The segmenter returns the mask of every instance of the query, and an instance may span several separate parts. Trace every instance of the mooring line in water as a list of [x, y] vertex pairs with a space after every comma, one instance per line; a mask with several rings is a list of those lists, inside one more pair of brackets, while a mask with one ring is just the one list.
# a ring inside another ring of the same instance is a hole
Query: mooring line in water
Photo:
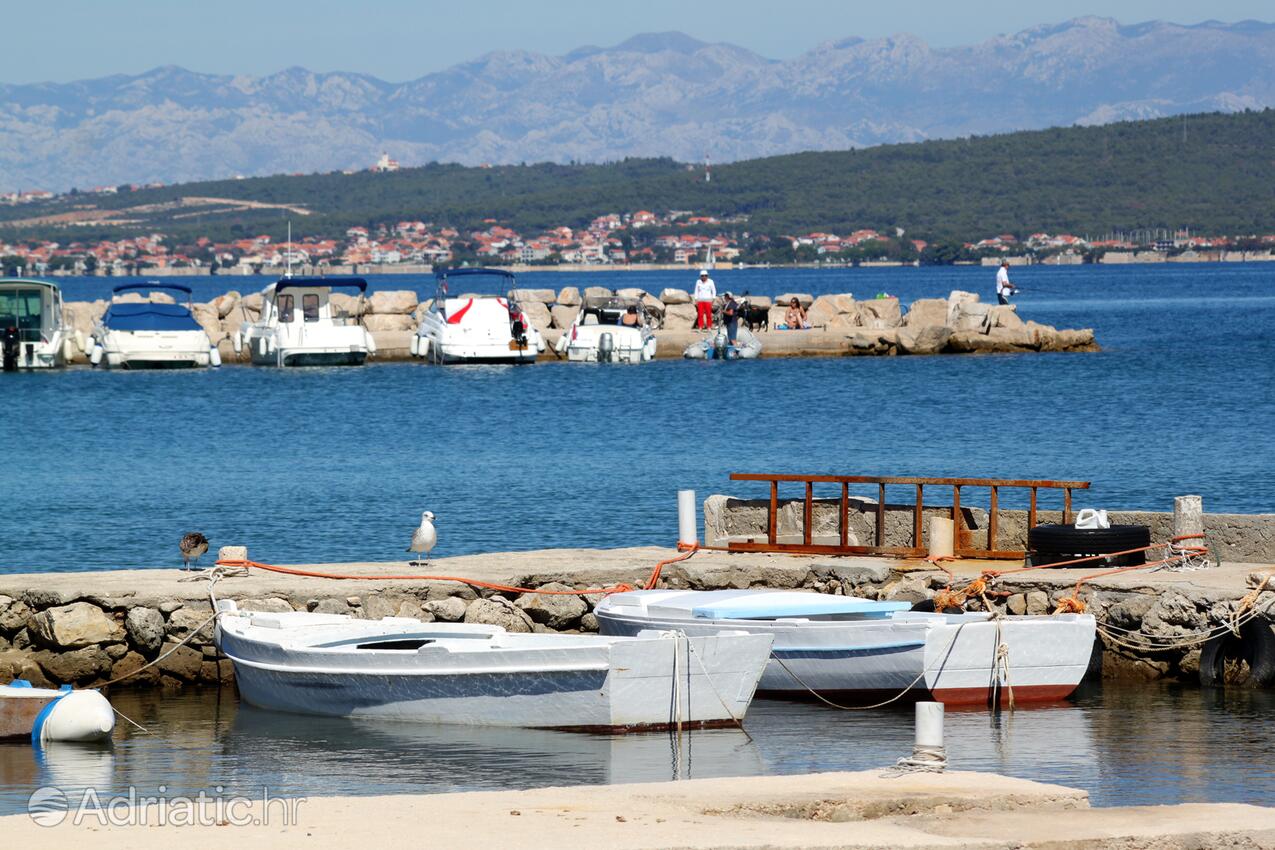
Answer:
[[111, 707], [114, 713], [145, 734], [154, 734], [140, 724], [130, 718], [112, 704]]

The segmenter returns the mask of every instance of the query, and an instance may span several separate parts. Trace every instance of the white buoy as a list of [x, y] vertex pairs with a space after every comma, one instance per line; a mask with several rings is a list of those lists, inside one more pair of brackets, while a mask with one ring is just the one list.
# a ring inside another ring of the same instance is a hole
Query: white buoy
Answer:
[[418, 334], [413, 334], [410, 345], [410, 352], [413, 357], [419, 356], [419, 342], [420, 338]]
[[944, 747], [944, 705], [939, 702], [923, 702], [916, 702], [915, 711], [915, 747], [942, 751]]
[[114, 728], [114, 713], [107, 699], [97, 690], [77, 690], [60, 697], [50, 705], [42, 723], [38, 718], [32, 732], [33, 742], [44, 743], [51, 741], [96, 741], [109, 737]]
[[90, 361], [93, 366], [100, 365], [104, 354], [104, 349], [102, 345], [95, 343], [90, 354]]
[[678, 513], [679, 535], [678, 541], [679, 545], [698, 546], [697, 514], [694, 490], [678, 490]]
[[377, 346], [374, 336], [370, 331], [365, 331], [365, 336], [368, 353], [373, 355], [376, 354]]
[[216, 346], [210, 347], [210, 364], [214, 367], [219, 367], [222, 365], [222, 361], [219, 350]]
[[231, 336], [232, 342], [232, 346], [235, 353], [240, 354], [243, 343], [241, 334], [237, 332]]

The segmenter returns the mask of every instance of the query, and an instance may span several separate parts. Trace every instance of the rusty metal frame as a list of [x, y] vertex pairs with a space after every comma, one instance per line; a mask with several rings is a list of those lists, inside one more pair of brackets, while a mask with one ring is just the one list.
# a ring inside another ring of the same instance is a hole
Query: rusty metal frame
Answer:
[[[923, 558], [927, 553], [923, 535], [924, 487], [951, 487], [955, 551], [958, 556], [991, 559], [1022, 559], [1026, 553], [1021, 550], [1003, 550], [995, 548], [999, 526], [999, 496], [1002, 489], [1026, 489], [1030, 491], [1028, 526], [1035, 527], [1038, 515], [1038, 490], [1063, 490], [1062, 524], [1070, 522], [1072, 491], [1088, 489], [1091, 482], [1026, 479], [951, 478], [888, 476], [732, 473], [731, 481], [761, 481], [769, 483], [766, 541], [729, 542], [729, 551], [750, 552], [781, 552], [822, 555], [890, 555]], [[915, 487], [912, 546], [885, 546], [886, 485], [911, 485]], [[849, 545], [849, 488], [851, 484], [877, 484], [878, 490], [875, 524], [874, 545]], [[816, 483], [840, 485], [838, 546], [813, 543], [814, 487]], [[802, 544], [784, 544], [777, 541], [780, 483], [802, 483], [804, 488]], [[961, 491], [963, 487], [989, 488], [990, 498], [987, 547], [978, 548], [971, 545], [969, 529], [965, 529], [961, 507]]]

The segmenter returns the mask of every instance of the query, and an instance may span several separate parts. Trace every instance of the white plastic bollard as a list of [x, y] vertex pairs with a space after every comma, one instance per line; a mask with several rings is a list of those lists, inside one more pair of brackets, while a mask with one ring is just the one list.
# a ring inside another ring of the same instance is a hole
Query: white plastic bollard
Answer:
[[914, 745], [917, 750], [944, 750], [944, 705], [939, 702], [917, 702], [915, 708], [915, 740]]
[[698, 544], [697, 514], [694, 490], [678, 490], [678, 504], [679, 544], [691, 546]]

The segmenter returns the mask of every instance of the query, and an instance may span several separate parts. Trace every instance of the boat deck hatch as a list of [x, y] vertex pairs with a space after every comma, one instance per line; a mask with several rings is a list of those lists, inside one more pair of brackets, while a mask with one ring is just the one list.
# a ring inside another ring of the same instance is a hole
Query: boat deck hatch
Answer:
[[415, 651], [424, 646], [436, 642], [432, 639], [412, 638], [402, 639], [372, 641], [357, 644], [355, 648], [362, 650], [400, 650]]

